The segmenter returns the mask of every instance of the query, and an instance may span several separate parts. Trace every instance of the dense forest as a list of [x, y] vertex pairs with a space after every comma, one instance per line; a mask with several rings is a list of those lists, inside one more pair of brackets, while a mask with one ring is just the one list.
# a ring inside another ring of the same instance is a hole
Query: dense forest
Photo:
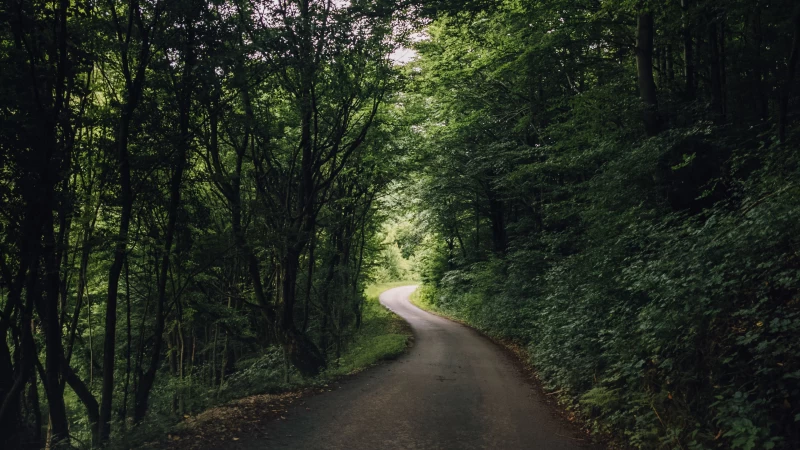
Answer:
[[[329, 370], [364, 329], [365, 287], [373, 281], [422, 276], [418, 302], [525, 348], [546, 389], [596, 433], [637, 448], [794, 449], [800, 447], [800, 162], [796, 150], [800, 136], [800, 8], [794, 0], [480, 0], [476, 1], [256, 0], [5, 0], [0, 9], [0, 448], [136, 447], [149, 428], [290, 377], [312, 379]], [[413, 48], [414, 59], [394, 57], [403, 46]]]
[[380, 245], [378, 203], [403, 155], [389, 144], [399, 74], [389, 56], [405, 33], [401, 11], [371, 2], [289, 1], [9, 1], [0, 7], [0, 337], [0, 447], [99, 446], [111, 440], [122, 445], [128, 431], [200, 408], [239, 378], [289, 367], [306, 377], [316, 375], [337, 357], [360, 325], [363, 288]]
[[441, 17], [427, 27], [427, 38], [416, 43], [419, 58], [409, 66], [408, 113], [416, 131], [420, 180], [413, 185], [419, 223], [433, 234], [419, 237], [425, 286], [421, 301], [526, 348], [546, 388], [599, 431], [605, 431], [638, 448], [800, 449], [800, 200], [798, 148], [800, 5], [792, 0], [572, 1], [506, 0], [485, 11]]

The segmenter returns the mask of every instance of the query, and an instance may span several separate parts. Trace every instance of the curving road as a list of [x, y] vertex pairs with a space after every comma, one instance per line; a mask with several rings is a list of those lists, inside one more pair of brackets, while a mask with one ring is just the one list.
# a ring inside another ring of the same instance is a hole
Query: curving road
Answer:
[[391, 289], [380, 296], [381, 303], [408, 321], [415, 335], [415, 343], [408, 353], [394, 361], [371, 369], [342, 383], [332, 392], [308, 398], [304, 404], [292, 407], [284, 420], [270, 422], [266, 429], [267, 439], [243, 443], [246, 448], [327, 449], [517, 449], [560, 450], [585, 448], [571, 427], [554, 417], [506, 354], [494, 344], [469, 328], [423, 311], [410, 304], [408, 299], [415, 286]]

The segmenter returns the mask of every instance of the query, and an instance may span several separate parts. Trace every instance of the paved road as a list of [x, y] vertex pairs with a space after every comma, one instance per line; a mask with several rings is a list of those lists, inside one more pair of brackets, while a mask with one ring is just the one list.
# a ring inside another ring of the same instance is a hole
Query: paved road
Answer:
[[518, 449], [563, 450], [584, 448], [572, 429], [554, 417], [506, 354], [494, 344], [469, 328], [423, 311], [410, 304], [408, 298], [415, 287], [400, 287], [381, 294], [380, 302], [409, 322], [415, 335], [415, 343], [409, 353], [390, 363], [378, 366], [344, 382], [335, 391], [308, 398], [303, 405], [293, 406], [284, 420], [274, 421], [267, 426], [268, 439], [243, 443], [247, 449], [346, 449], [350, 450], [409, 449]]

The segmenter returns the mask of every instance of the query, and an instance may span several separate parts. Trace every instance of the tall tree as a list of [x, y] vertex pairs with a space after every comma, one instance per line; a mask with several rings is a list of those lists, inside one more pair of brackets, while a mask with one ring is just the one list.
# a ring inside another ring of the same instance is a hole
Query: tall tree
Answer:
[[127, 257], [130, 226], [134, 200], [129, 149], [132, 122], [143, 95], [147, 71], [152, 58], [152, 35], [158, 32], [163, 8], [162, 2], [156, 2], [152, 7], [152, 11], [146, 11], [138, 1], [132, 0], [126, 4], [125, 16], [120, 17], [115, 6], [110, 7], [113, 29], [117, 39], [116, 45], [124, 84], [116, 133], [116, 147], [121, 206], [119, 224], [114, 251], [114, 258], [109, 270], [103, 353], [103, 383], [100, 413], [101, 437], [104, 441], [109, 438], [114, 386], [117, 310], [120, 277]]
[[647, 134], [651, 136], [658, 134], [662, 126], [662, 121], [659, 113], [656, 86], [653, 73], [654, 20], [652, 12], [640, 12], [637, 17], [636, 50], [636, 61], [639, 93], [644, 105], [644, 123]]

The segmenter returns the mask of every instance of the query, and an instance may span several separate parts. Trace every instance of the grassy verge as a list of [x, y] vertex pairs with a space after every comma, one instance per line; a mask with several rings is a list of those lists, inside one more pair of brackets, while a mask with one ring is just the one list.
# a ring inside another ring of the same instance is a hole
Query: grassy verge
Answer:
[[365, 293], [366, 300], [364, 306], [362, 327], [357, 337], [348, 347], [346, 351], [335, 365], [326, 371], [322, 376], [333, 377], [355, 373], [383, 360], [395, 358], [405, 351], [411, 332], [406, 322], [398, 316], [384, 308], [379, 302], [379, 294], [391, 288], [416, 284], [412, 282], [392, 282], [375, 284], [368, 287]]
[[419, 308], [457, 322], [464, 322], [463, 320], [444, 309], [436, 305], [434, 301], [435, 293], [435, 289], [428, 285], [421, 284], [410, 296], [410, 302]]

